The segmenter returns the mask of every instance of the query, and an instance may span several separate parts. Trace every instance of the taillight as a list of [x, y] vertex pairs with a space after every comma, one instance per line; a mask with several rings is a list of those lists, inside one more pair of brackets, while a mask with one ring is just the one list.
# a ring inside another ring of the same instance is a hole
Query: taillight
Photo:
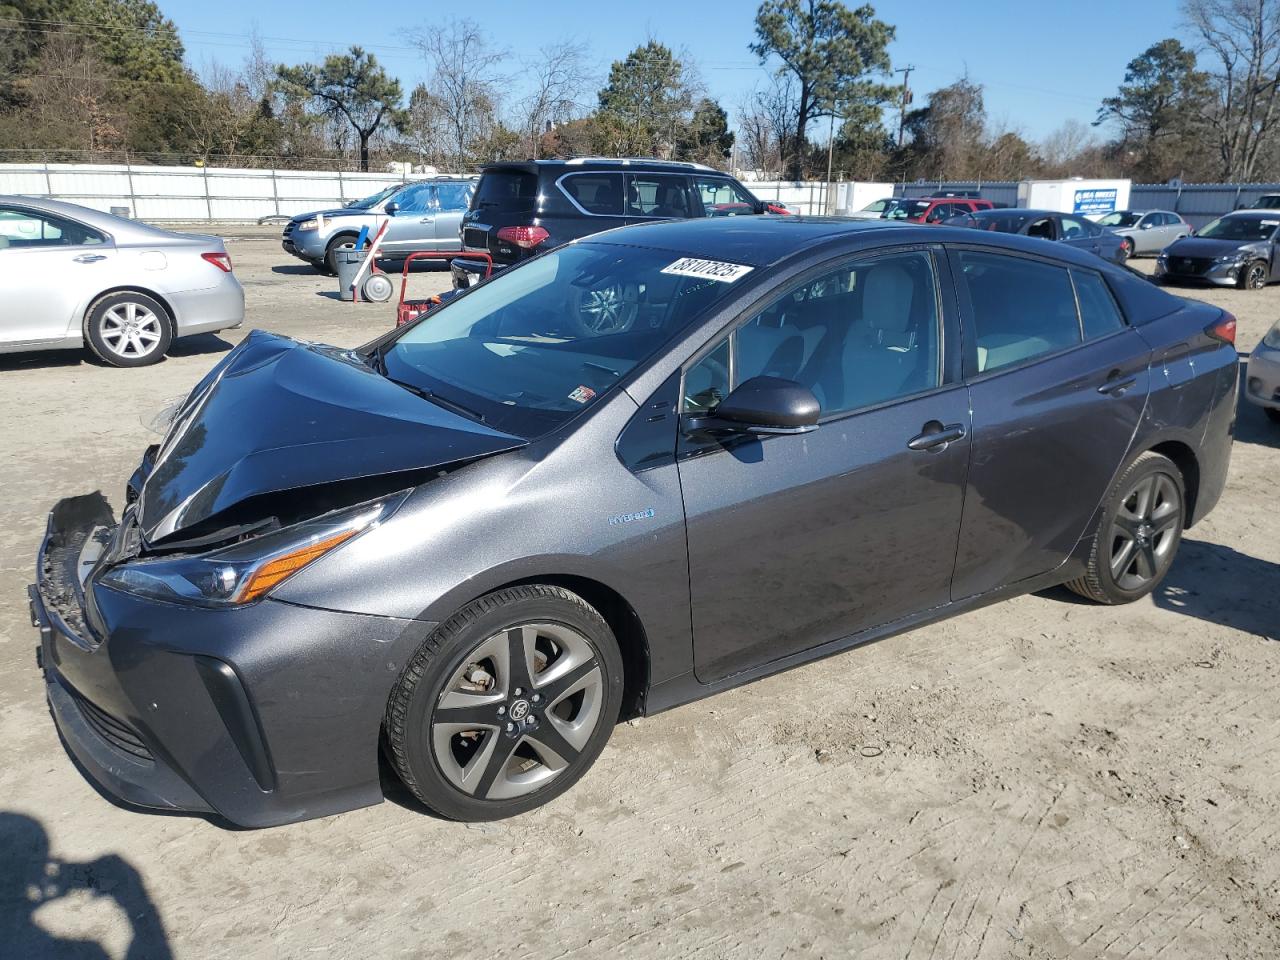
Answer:
[[1236, 338], [1237, 319], [1231, 314], [1224, 311], [1219, 320], [1205, 328], [1205, 333], [1210, 337], [1223, 343], [1234, 346]]
[[229, 254], [225, 252], [218, 252], [214, 253], [202, 253], [201, 258], [228, 273], [232, 272], [233, 267]]
[[548, 230], [540, 226], [526, 225], [501, 227], [497, 232], [497, 238], [514, 244], [524, 249], [532, 249], [547, 240], [549, 236]]

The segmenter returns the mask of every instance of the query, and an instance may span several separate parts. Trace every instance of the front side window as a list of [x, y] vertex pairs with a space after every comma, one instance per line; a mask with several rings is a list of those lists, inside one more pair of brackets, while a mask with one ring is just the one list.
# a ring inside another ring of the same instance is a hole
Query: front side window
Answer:
[[433, 197], [433, 188], [431, 184], [424, 183], [407, 186], [392, 199], [397, 206], [396, 215], [400, 216], [425, 213], [432, 209]]
[[[790, 290], [744, 322], [719, 346], [686, 373], [685, 412], [701, 412], [714, 407], [730, 389], [758, 375], [791, 379], [812, 389], [825, 417], [896, 399], [939, 386], [941, 334], [933, 259], [926, 252], [908, 252], [854, 261]], [[731, 348], [733, 362], [729, 365], [726, 348]]]
[[38, 248], [64, 246], [97, 245], [105, 242], [104, 235], [76, 222], [47, 213], [17, 208], [0, 207], [0, 249]]
[[663, 218], [687, 218], [691, 215], [688, 191], [683, 176], [641, 175], [628, 175], [628, 215]]
[[562, 188], [578, 207], [590, 214], [618, 216], [623, 215], [623, 179], [620, 173], [586, 173], [566, 175], [561, 182]]
[[735, 181], [725, 177], [694, 177], [692, 182], [695, 190], [701, 199], [704, 215], [709, 217], [738, 215], [745, 213], [754, 213], [757, 199]]
[[641, 247], [580, 242], [557, 249], [521, 265], [451, 301], [417, 324], [410, 326], [381, 353], [387, 377], [438, 396], [443, 404], [465, 409], [495, 428], [528, 437], [540, 436], [598, 401], [626, 375], [703, 316], [741, 283], [682, 272], [680, 255]]
[[960, 273], [969, 295], [977, 372], [988, 372], [1077, 345], [1081, 342], [1081, 331], [1074, 290], [1067, 269], [1031, 260], [991, 253], [965, 250], [958, 253]]

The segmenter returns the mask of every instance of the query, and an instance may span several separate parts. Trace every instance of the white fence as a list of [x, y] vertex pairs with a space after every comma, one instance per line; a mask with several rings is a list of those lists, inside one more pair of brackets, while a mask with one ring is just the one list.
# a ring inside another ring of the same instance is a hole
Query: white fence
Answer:
[[[392, 173], [364, 173], [233, 168], [42, 163], [34, 164], [0, 164], [0, 194], [16, 194], [64, 200], [107, 212], [116, 207], [126, 208], [130, 217], [160, 222], [253, 221], [270, 216], [290, 216], [363, 198], [408, 178]], [[747, 186], [762, 200], [780, 202], [801, 213], [823, 213], [826, 204], [827, 184], [818, 182], [752, 182]]]
[[0, 164], [0, 194], [16, 194], [64, 200], [108, 212], [114, 207], [126, 207], [130, 216], [150, 221], [196, 222], [207, 221], [254, 221], [267, 216], [290, 216], [359, 199], [407, 179], [399, 174], [226, 168], [41, 163], [37, 164]]

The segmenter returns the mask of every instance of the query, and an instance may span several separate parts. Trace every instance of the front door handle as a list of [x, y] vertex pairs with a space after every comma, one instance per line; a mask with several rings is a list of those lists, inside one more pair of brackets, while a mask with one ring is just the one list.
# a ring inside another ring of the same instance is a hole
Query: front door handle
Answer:
[[105, 255], [91, 254], [83, 254], [73, 258], [73, 262], [85, 264], [98, 262], [106, 259]]
[[933, 420], [924, 424], [921, 433], [910, 439], [907, 443], [908, 448], [918, 451], [943, 449], [952, 442], [963, 438], [967, 434], [963, 424], [954, 424], [944, 425], [939, 421]]
[[432, 217], [425, 217], [421, 218], [419, 222], [424, 224], [433, 223], [435, 219]]

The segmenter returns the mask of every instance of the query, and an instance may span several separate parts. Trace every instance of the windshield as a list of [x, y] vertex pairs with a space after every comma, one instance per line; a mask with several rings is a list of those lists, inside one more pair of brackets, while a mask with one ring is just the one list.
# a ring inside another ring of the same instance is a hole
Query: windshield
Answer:
[[404, 184], [397, 184], [388, 187], [371, 196], [365, 198], [354, 202], [349, 205], [349, 208], [356, 209], [370, 209], [403, 188]]
[[917, 217], [923, 215], [930, 205], [932, 201], [925, 199], [924, 200], [894, 201], [893, 206], [881, 216], [886, 219], [905, 219], [909, 217]]
[[730, 293], [751, 268], [684, 257], [668, 251], [608, 244], [575, 243], [531, 260], [443, 306], [420, 323], [411, 326], [383, 352], [388, 377], [438, 396], [444, 405], [465, 409], [495, 428], [529, 438], [544, 434], [599, 400], [627, 374]]
[[861, 212], [870, 213], [875, 213], [879, 214], [884, 212], [887, 206], [893, 203], [893, 200], [885, 199], [875, 201], [863, 208]]
[[1129, 211], [1115, 211], [1101, 218], [1098, 222], [1101, 226], [1110, 227], [1128, 227], [1136, 225], [1141, 218], [1142, 214]]
[[1280, 219], [1275, 218], [1228, 216], [1213, 221], [1196, 234], [1202, 238], [1250, 242], [1269, 240], [1280, 225]]

